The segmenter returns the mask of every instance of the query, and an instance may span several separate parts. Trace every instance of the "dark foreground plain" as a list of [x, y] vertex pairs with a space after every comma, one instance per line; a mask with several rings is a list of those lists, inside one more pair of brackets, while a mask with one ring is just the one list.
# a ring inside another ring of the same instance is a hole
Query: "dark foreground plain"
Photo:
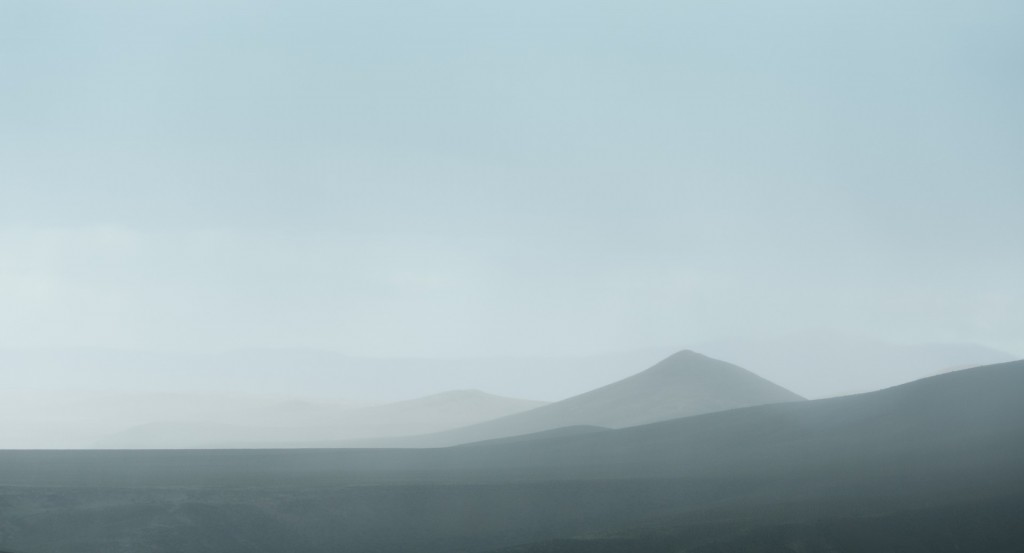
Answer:
[[440, 449], [402, 450], [0, 451], [0, 550], [16, 553], [269, 552], [637, 552], [894, 552], [939, 551], [1018, 552], [1024, 545], [1024, 361], [960, 371], [858, 396], [750, 407], [616, 430], [584, 429]]

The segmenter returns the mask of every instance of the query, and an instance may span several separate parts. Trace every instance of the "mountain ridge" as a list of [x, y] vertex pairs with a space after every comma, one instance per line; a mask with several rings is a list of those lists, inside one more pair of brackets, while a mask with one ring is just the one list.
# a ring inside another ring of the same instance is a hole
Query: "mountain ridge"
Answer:
[[390, 440], [357, 442], [349, 445], [368, 447], [434, 447], [511, 437], [565, 427], [589, 426], [619, 428], [747, 406], [790, 401], [804, 401], [802, 397], [738, 366], [686, 349], [673, 354], [641, 372], [582, 394], [519, 413], [469, 426], [427, 435]]

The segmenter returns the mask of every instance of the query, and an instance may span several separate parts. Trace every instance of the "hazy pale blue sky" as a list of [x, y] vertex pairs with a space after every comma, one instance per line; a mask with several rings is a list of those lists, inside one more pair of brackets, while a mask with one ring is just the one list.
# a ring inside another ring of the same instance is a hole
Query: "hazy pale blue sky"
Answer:
[[30, 1], [0, 2], [0, 347], [77, 346], [202, 350], [260, 346], [317, 347], [371, 355], [555, 354], [691, 344], [733, 335], [797, 332], [822, 328], [895, 340], [975, 342], [1024, 354], [1024, 3], [1017, 1], [478, 1]]

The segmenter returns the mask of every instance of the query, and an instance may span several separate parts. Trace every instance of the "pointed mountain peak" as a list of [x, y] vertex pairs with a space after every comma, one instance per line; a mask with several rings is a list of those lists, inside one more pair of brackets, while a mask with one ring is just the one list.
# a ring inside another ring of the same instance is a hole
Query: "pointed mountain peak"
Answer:
[[647, 376], [659, 374], [677, 374], [697, 372], [727, 372], [753, 374], [746, 370], [730, 363], [709, 357], [689, 349], [685, 349], [673, 354], [635, 376]]
[[675, 353], [664, 359], [652, 367], [653, 368], [666, 364], [688, 362], [703, 360], [718, 361], [714, 359], [689, 349], [685, 349]]
[[533, 433], [562, 427], [589, 426], [620, 428], [664, 420], [756, 405], [803, 400], [799, 396], [751, 372], [730, 363], [711, 358], [691, 350], [683, 350], [672, 355], [644, 371], [627, 378], [564, 400], [512, 415], [445, 433], [437, 443], [446, 445]]

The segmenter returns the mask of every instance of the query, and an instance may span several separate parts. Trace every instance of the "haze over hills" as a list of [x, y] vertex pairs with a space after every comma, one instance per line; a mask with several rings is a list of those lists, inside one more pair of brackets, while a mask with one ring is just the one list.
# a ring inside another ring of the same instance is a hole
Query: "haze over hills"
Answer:
[[[187, 394], [284, 397], [315, 401], [395, 402], [456, 389], [480, 389], [503, 396], [558, 401], [639, 372], [681, 348], [677, 346], [589, 355], [458, 358], [382, 358], [360, 357], [332, 351], [309, 349], [253, 349], [208, 353], [164, 352], [87, 348], [0, 349], [0, 373], [6, 389], [42, 395], [57, 392], [123, 394]], [[1017, 356], [977, 344], [903, 344], [837, 333], [822, 332], [757, 338], [738, 336], [693, 344], [681, 339], [690, 349], [737, 364], [807, 397], [825, 397], [867, 391], [922, 378], [941, 371], [1013, 360]]]
[[701, 343], [695, 348], [713, 357], [735, 363], [809, 398], [823, 398], [871, 391], [901, 384], [950, 370], [1012, 361], [1019, 358], [1013, 354], [976, 344], [938, 343], [904, 344], [831, 332], [823, 332], [796, 334], [773, 337], [732, 337]]
[[501, 397], [474, 390], [458, 390], [391, 404], [341, 410], [317, 410], [317, 406], [303, 403], [292, 403], [282, 406], [296, 408], [303, 414], [302, 423], [284, 418], [276, 421], [254, 420], [247, 425], [218, 423], [207, 421], [150, 423], [125, 430], [100, 440], [96, 445], [105, 448], [132, 449], [162, 449], [228, 447], [279, 447], [305, 441], [348, 440], [397, 436], [433, 432], [464, 426], [521, 412], [545, 405], [545, 402]]
[[611, 551], [757, 552], [759, 545], [790, 537], [808, 551], [879, 551], [898, 543], [900, 551], [927, 551], [935, 536], [969, 551], [1013, 551], [1021, 538], [1020, 525], [1001, 513], [1017, 513], [1024, 507], [1024, 429], [1024, 361], [954, 372], [871, 393], [828, 399], [754, 406], [619, 429], [563, 435], [549, 433], [466, 447], [404, 450], [365, 450], [0, 452], [0, 500], [6, 520], [0, 528], [0, 548], [18, 551], [112, 553], [148, 550], [231, 553], [289, 550], [305, 552], [483, 551], [513, 546], [528, 552]]
[[[583, 357], [546, 358], [418, 359], [369, 359], [316, 350], [243, 350], [218, 354], [189, 354], [90, 349], [0, 349], [0, 371], [5, 387], [0, 392], [0, 448], [88, 448], [115, 434], [145, 425], [168, 436], [189, 434], [179, 423], [209, 425], [194, 436], [207, 436], [221, 445], [239, 441], [219, 438], [243, 435], [269, 446], [285, 443], [252, 427], [326, 427], [352, 407], [445, 392], [454, 389], [478, 388], [502, 396], [560, 400], [638, 373], [671, 353], [667, 350], [649, 350]], [[942, 344], [898, 345], [831, 334], [818, 334], [759, 340], [737, 339], [705, 344], [714, 357], [733, 362], [790, 389], [815, 397], [862, 391], [867, 382], [883, 388], [957, 367], [1009, 360], [1011, 355], [979, 346]], [[331, 433], [311, 432], [291, 438], [307, 444], [331, 437]], [[370, 434], [346, 431], [340, 435], [365, 437]]]
[[227, 424], [161, 422], [135, 427], [102, 440], [98, 445], [107, 448], [318, 447], [334, 445], [369, 447], [415, 447], [447, 445], [515, 436], [539, 431], [581, 426], [618, 428], [684, 416], [760, 404], [803, 399], [736, 366], [705, 357], [692, 351], [682, 351], [675, 354], [647, 369], [625, 379], [553, 404], [496, 397], [477, 391], [451, 392], [411, 401], [347, 411], [313, 425], [301, 426], [282, 424], [258, 427]]
[[[196, 354], [77, 348], [56, 349], [0, 349], [0, 448], [89, 448], [110, 435], [146, 424], [202, 423], [223, 428], [283, 426], [303, 427], [328, 426], [348, 408], [402, 401], [455, 390], [480, 389], [506, 397], [562, 399], [643, 370], [671, 351], [652, 350], [577, 357], [510, 357], [451, 359], [361, 358], [328, 351], [301, 349], [242, 350], [222, 353]], [[432, 427], [406, 428], [413, 433]], [[542, 392], [538, 397], [525, 392]]]
[[410, 447], [450, 445], [515, 436], [566, 427], [589, 426], [621, 428], [670, 419], [754, 405], [803, 400], [803, 398], [738, 366], [713, 359], [685, 349], [668, 357], [643, 372], [583, 394], [528, 411], [485, 422], [432, 435], [387, 441], [368, 441], [359, 445], [380, 445]]
[[[640, 372], [672, 352], [658, 349], [582, 357], [446, 359], [377, 359], [353, 357], [326, 351], [294, 349], [244, 350], [215, 354], [188, 354], [77, 348], [73, 349], [0, 349], [0, 372], [5, 386], [0, 392], [0, 447], [27, 448], [87, 448], [108, 437], [140, 426], [158, 424], [162, 432], [180, 433], [172, 428], [179, 423], [201, 423], [221, 428], [198, 433], [215, 438], [240, 432], [248, 436], [261, 436], [249, 427], [324, 427], [349, 408], [475, 387], [505, 397], [561, 400]], [[975, 345], [900, 345], [833, 334], [817, 334], [755, 340], [740, 338], [706, 344], [699, 350], [742, 366], [789, 389], [814, 397], [864, 391], [865, 382], [883, 388], [953, 368], [1009, 360], [1011, 355]]]

